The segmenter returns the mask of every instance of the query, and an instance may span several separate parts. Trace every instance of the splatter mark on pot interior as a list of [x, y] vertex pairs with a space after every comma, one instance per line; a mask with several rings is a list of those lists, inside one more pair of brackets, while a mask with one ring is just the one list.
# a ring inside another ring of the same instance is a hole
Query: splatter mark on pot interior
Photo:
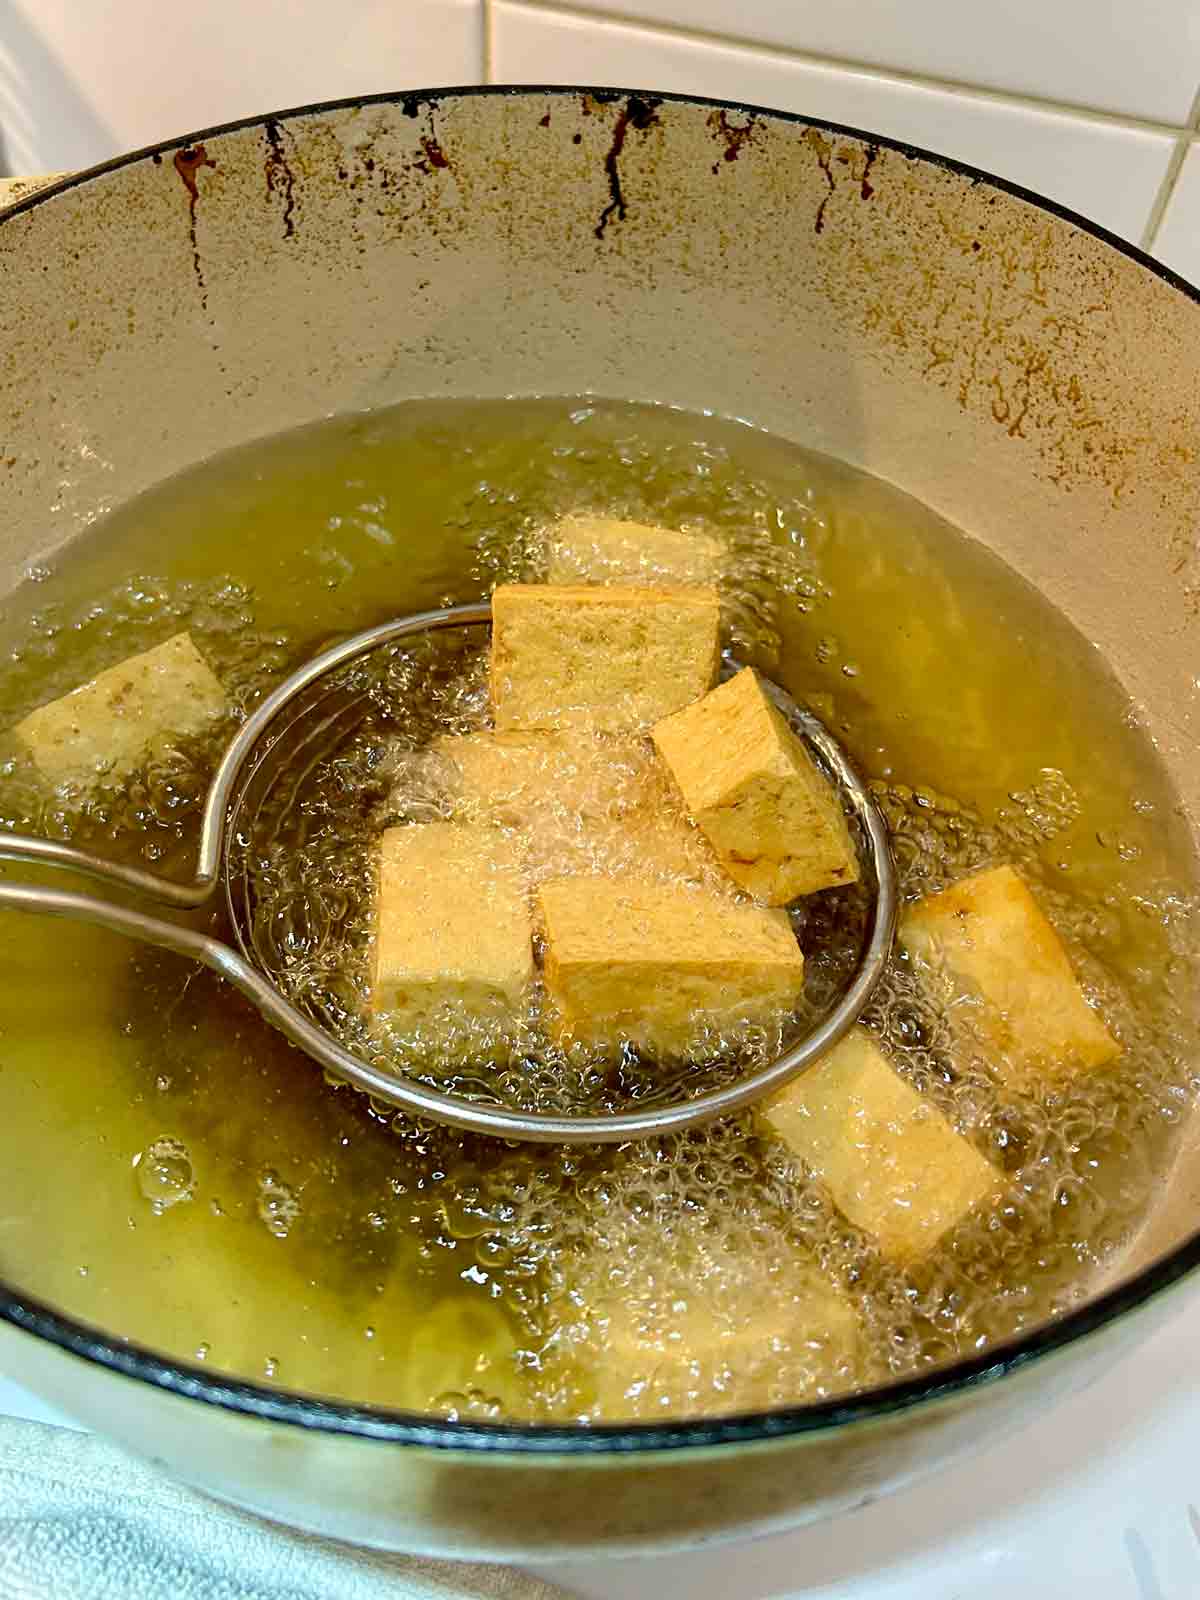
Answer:
[[603, 239], [609, 222], [615, 217], [618, 221], [626, 219], [627, 211], [621, 180], [619, 162], [630, 126], [643, 133], [658, 122], [658, 111], [661, 101], [647, 96], [633, 95], [619, 112], [614, 126], [612, 140], [604, 164], [609, 186], [610, 200], [602, 212], [594, 232], [597, 239]]
[[836, 182], [832, 169], [832, 146], [816, 129], [810, 128], [805, 131], [805, 139], [816, 155], [818, 163], [825, 177], [828, 188], [817, 209], [814, 227], [817, 234], [823, 233], [826, 207], [836, 188]]
[[[726, 108], [718, 108], [709, 115], [707, 122], [715, 137], [724, 144], [723, 159], [726, 164], [737, 161], [744, 145], [752, 143], [761, 126], [757, 118], [752, 113], [743, 125], [730, 122]], [[720, 172], [720, 162], [713, 164], [712, 171], [714, 175]]]
[[420, 142], [429, 167], [437, 169], [448, 169], [450, 165], [449, 160], [444, 153], [435, 135], [429, 134], [421, 136]]
[[174, 153], [173, 164], [189, 196], [189, 234], [192, 251], [194, 272], [200, 292], [202, 306], [207, 312], [207, 292], [198, 248], [196, 219], [199, 194], [196, 176], [202, 167], [215, 167], [216, 163], [208, 157], [203, 144], [192, 147], [184, 147]]
[[870, 175], [880, 152], [880, 147], [876, 144], [868, 144], [866, 148], [866, 158], [860, 181], [860, 192], [862, 200], [869, 201], [875, 193], [874, 185], [870, 181]]
[[428, 132], [418, 138], [425, 158], [414, 163], [417, 169], [427, 173], [434, 169], [443, 170], [451, 168], [451, 163], [441, 144], [435, 120], [440, 101], [435, 97], [410, 96], [402, 98], [401, 105], [404, 116], [415, 119], [420, 115], [421, 108], [425, 106], [428, 120]]
[[264, 167], [268, 199], [278, 193], [283, 194], [284, 208], [283, 212], [284, 238], [291, 239], [295, 235], [294, 216], [294, 195], [295, 179], [285, 151], [282, 131], [278, 122], [268, 118], [263, 125], [267, 151]]

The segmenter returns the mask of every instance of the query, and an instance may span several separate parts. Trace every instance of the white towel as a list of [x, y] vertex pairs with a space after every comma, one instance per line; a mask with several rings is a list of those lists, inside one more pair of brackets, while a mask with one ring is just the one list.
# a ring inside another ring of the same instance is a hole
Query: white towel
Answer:
[[168, 1481], [96, 1437], [42, 1424], [5, 1419], [0, 1422], [0, 1600], [561, 1600], [566, 1592], [513, 1569], [386, 1555], [299, 1533], [221, 1505]]

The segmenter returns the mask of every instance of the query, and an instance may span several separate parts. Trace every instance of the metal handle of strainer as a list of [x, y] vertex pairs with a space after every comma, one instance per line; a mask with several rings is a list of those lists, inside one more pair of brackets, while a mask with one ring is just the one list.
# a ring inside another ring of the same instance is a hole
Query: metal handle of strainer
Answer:
[[[869, 927], [855, 974], [840, 1000], [803, 1038], [766, 1067], [724, 1087], [675, 1103], [603, 1115], [567, 1116], [522, 1111], [439, 1092], [413, 1078], [382, 1071], [353, 1054], [301, 1013], [255, 966], [224, 941], [118, 903], [80, 893], [0, 880], [0, 907], [83, 922], [167, 950], [210, 967], [246, 996], [272, 1026], [326, 1069], [373, 1098], [417, 1117], [501, 1139], [551, 1143], [614, 1143], [681, 1130], [735, 1112], [783, 1086], [833, 1046], [860, 1017], [883, 974], [893, 944], [898, 904], [897, 880], [884, 820], [870, 793], [835, 739], [815, 716], [770, 685], [782, 710], [818, 755], [857, 825], [862, 863], [876, 887]], [[317, 680], [384, 645], [414, 634], [491, 622], [491, 606], [478, 603], [422, 612], [359, 632], [322, 651], [273, 690], [246, 720], [220, 760], [208, 789], [203, 810], [196, 872], [191, 882], [175, 882], [49, 839], [0, 832], [0, 859], [64, 869], [179, 911], [204, 907], [219, 887], [231, 807], [243, 769], [282, 712]]]

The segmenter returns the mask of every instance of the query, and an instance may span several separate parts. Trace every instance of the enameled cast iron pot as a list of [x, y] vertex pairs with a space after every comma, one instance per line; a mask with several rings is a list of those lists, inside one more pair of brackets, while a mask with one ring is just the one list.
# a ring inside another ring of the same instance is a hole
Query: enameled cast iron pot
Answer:
[[[856, 132], [744, 107], [625, 92], [534, 88], [403, 94], [262, 118], [125, 158], [21, 203], [0, 221], [0, 594], [107, 507], [222, 448], [325, 416], [417, 396], [593, 393], [727, 413], [833, 454], [899, 485], [981, 538], [1042, 590], [1096, 643], [1138, 702], [1195, 824], [1200, 802], [1200, 306], [1196, 292], [1129, 246], [1059, 208], [959, 165]], [[457, 1424], [330, 1404], [231, 1381], [124, 1343], [121, 1328], [86, 1328], [0, 1284], [0, 1363], [7, 1373], [186, 1481], [287, 1522], [382, 1546], [503, 1557], [682, 1544], [793, 1525], [857, 1505], [960, 1457], [1095, 1377], [1177, 1306], [1200, 1256], [1200, 1151], [1185, 1150], [1139, 1245], [1116, 1282], [1055, 1326], [934, 1376], [834, 1403], [712, 1421], [589, 1429]]]

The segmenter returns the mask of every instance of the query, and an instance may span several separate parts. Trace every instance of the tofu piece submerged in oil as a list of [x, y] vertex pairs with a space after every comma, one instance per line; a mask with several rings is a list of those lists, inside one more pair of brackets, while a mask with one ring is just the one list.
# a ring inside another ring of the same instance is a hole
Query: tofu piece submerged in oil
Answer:
[[28, 714], [11, 732], [43, 777], [52, 785], [86, 788], [102, 783], [119, 783], [131, 775], [159, 742], [200, 734], [229, 710], [224, 688], [186, 631], [99, 673], [95, 678]]
[[1004, 1178], [928, 1099], [897, 1073], [868, 1029], [858, 1025], [825, 1056], [760, 1108], [762, 1122], [825, 1188], [840, 1212], [872, 1238], [882, 1254], [899, 1265], [909, 1265], [929, 1253], [968, 1213], [1004, 1188]]
[[948, 979], [955, 1003], [949, 1008], [952, 1024], [973, 1033], [1001, 1074], [1036, 1082], [1053, 1082], [1109, 1063], [1122, 1048], [1087, 998], [1073, 968], [1066, 947], [1019, 873], [1007, 864], [965, 878], [940, 893], [928, 897], [904, 913], [898, 939], [926, 980]]
[[638, 522], [598, 516], [574, 515], [562, 519], [547, 531], [547, 579], [552, 586], [583, 583], [714, 586], [719, 583], [726, 557], [724, 543], [711, 535], [684, 532]]

